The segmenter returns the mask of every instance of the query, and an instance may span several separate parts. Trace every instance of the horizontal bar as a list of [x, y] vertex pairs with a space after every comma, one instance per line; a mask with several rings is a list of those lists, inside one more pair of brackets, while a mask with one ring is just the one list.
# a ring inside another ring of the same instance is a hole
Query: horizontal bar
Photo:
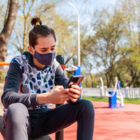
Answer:
[[9, 65], [11, 63], [7, 62], [0, 62], [0, 65]]

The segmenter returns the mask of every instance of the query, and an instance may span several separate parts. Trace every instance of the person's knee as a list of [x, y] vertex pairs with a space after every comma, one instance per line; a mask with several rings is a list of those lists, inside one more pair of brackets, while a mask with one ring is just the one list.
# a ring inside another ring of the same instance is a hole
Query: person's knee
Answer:
[[80, 108], [83, 113], [87, 116], [92, 117], [94, 117], [94, 108], [92, 102], [87, 100], [80, 99], [78, 102], [79, 102]]
[[28, 116], [28, 112], [27, 108], [24, 104], [20, 103], [13, 103], [15, 104], [11, 104], [8, 108], [7, 115], [6, 114], [6, 119], [8, 119], [8, 121], [9, 121], [13, 124], [20, 124], [25, 123], [26, 120]]

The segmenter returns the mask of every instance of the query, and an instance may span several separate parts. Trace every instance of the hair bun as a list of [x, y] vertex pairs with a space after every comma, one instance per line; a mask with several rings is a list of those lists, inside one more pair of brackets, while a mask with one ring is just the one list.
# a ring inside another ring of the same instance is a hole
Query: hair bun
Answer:
[[33, 19], [32, 17], [31, 23], [33, 26], [42, 25], [42, 22], [39, 17], [34, 17]]

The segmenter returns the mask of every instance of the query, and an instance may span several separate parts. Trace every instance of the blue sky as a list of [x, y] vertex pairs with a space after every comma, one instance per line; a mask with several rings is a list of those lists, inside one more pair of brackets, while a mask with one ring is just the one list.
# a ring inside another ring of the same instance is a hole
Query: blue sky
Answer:
[[92, 8], [97, 9], [107, 8], [111, 6], [114, 6], [117, 0], [87, 0], [85, 4], [86, 6], [87, 4], [86, 8], [87, 7], [90, 9], [94, 9]]
[[[98, 9], [106, 7], [114, 6], [117, 0], [88, 0], [90, 1], [94, 3], [94, 7], [97, 7]], [[89, 3], [88, 1], [86, 2]]]
[[[105, 8], [109, 10], [111, 10], [116, 4], [116, 3], [120, 1], [121, 0], [116, 1], [118, 0], [86, 0], [86, 3], [85, 1], [84, 3], [85, 0], [67, 0], [65, 1], [59, 5], [56, 9], [56, 11], [62, 15], [66, 16], [64, 17], [69, 17], [70, 15], [74, 17], [73, 18], [72, 20], [76, 21], [77, 20], [77, 16], [76, 11], [71, 5], [66, 2], [67, 1], [69, 1], [79, 10], [81, 19], [81, 23], [86, 22], [87, 21], [88, 23], [90, 19], [91, 21], [91, 14], [96, 10], [100, 10]], [[86, 17], [86, 21], [85, 22], [85, 19]]]

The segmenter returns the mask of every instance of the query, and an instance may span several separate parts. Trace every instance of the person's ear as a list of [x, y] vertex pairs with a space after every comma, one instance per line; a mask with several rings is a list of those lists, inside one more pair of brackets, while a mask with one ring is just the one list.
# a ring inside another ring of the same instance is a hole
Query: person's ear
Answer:
[[34, 51], [33, 47], [29, 46], [28, 45], [28, 49], [30, 53], [30, 54], [34, 55]]

